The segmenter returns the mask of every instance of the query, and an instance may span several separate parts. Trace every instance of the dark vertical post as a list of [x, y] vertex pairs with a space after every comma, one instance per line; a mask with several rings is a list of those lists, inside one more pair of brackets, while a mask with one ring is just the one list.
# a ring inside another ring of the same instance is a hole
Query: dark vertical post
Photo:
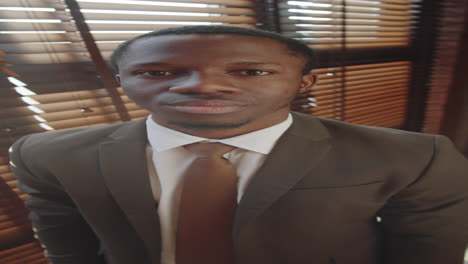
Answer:
[[410, 90], [408, 95], [407, 112], [404, 129], [411, 131], [421, 131], [424, 119], [429, 86], [429, 79], [432, 67], [433, 56], [435, 48], [436, 32], [439, 18], [438, 14], [439, 10], [439, 1], [435, 0], [424, 0], [421, 7], [420, 18], [417, 24], [415, 37], [412, 43], [411, 49], [414, 56], [412, 62]]
[[255, 0], [257, 7], [257, 14], [259, 21], [261, 25], [260, 28], [264, 30], [275, 32], [281, 32], [279, 18], [278, 0]]
[[109, 92], [113, 103], [117, 110], [121, 120], [125, 121], [129, 121], [130, 117], [118, 92], [117, 89], [118, 86], [113, 77], [113, 72], [109, 68], [103, 58], [100, 51], [97, 46], [93, 37], [85, 20], [78, 4], [75, 0], [64, 0], [68, 7], [83, 40], [95, 66], [97, 71], [100, 76], [105, 89]]
[[467, 158], [468, 156], [468, 77], [467, 73], [468, 65], [468, 44], [468, 15], [465, 10], [465, 20], [463, 33], [460, 39], [460, 42], [458, 46], [458, 51], [457, 62], [455, 66], [454, 73], [452, 80], [452, 84], [449, 90], [450, 92], [448, 98], [444, 116], [442, 122], [441, 133], [451, 138], [459, 150], [464, 153]]

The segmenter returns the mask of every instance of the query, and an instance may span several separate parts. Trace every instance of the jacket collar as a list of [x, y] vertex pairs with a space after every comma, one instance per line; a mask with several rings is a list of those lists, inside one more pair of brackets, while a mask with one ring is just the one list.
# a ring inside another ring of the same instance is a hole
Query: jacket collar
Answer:
[[101, 143], [99, 150], [101, 171], [108, 187], [110, 192], [136, 231], [143, 240], [154, 263], [159, 263], [160, 259], [161, 247], [159, 223], [159, 219], [157, 213], [157, 206], [152, 193], [149, 180], [148, 166], [146, 156], [146, 150], [147, 138], [146, 133], [145, 118], [138, 120], [126, 123], [112, 133], [107, 141]]
[[285, 132], [248, 186], [240, 202], [238, 207], [233, 231], [234, 239], [238, 237], [240, 231], [246, 224], [264, 211], [299, 182], [306, 174], [312, 170], [329, 151], [332, 147], [329, 143], [330, 136], [325, 126], [321, 123], [319, 119], [301, 114], [293, 113], [293, 123], [289, 130]]

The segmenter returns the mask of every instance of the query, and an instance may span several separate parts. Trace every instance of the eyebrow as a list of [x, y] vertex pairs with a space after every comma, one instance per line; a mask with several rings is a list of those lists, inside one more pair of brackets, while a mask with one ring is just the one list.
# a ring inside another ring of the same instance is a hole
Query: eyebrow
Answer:
[[[280, 64], [263, 62], [254, 62], [245, 61], [241, 62], [229, 63], [230, 66], [281, 66]], [[128, 68], [150, 67], [162, 67], [177, 66], [175, 65], [170, 63], [162, 62], [150, 62], [148, 63], [141, 63], [132, 65]]]
[[241, 62], [231, 63], [228, 65], [239, 66], [282, 66], [279, 64], [274, 63], [256, 62], [252, 62], [244, 61], [246, 62]]
[[174, 66], [173, 64], [161, 62], [151, 62], [147, 63], [141, 63], [132, 65], [131, 64], [129, 68], [141, 67], [160, 66]]

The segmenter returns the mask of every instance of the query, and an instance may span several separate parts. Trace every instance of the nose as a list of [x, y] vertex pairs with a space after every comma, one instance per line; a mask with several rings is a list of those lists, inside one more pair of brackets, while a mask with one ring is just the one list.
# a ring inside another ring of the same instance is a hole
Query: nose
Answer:
[[231, 85], [227, 84], [225, 80], [224, 81], [222, 77], [218, 77], [213, 74], [202, 74], [198, 71], [193, 71], [179, 80], [176, 84], [172, 85], [169, 89], [171, 92], [178, 93], [185, 93], [183, 94], [192, 93], [234, 93], [237, 89]]

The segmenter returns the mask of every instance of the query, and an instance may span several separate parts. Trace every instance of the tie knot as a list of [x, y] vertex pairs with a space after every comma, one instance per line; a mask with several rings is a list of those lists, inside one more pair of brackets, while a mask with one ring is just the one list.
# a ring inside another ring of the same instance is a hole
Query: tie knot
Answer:
[[187, 149], [193, 152], [196, 156], [201, 157], [217, 156], [221, 157], [224, 154], [232, 150], [234, 147], [220, 143], [193, 143], [195, 144], [191, 144], [184, 146]]

